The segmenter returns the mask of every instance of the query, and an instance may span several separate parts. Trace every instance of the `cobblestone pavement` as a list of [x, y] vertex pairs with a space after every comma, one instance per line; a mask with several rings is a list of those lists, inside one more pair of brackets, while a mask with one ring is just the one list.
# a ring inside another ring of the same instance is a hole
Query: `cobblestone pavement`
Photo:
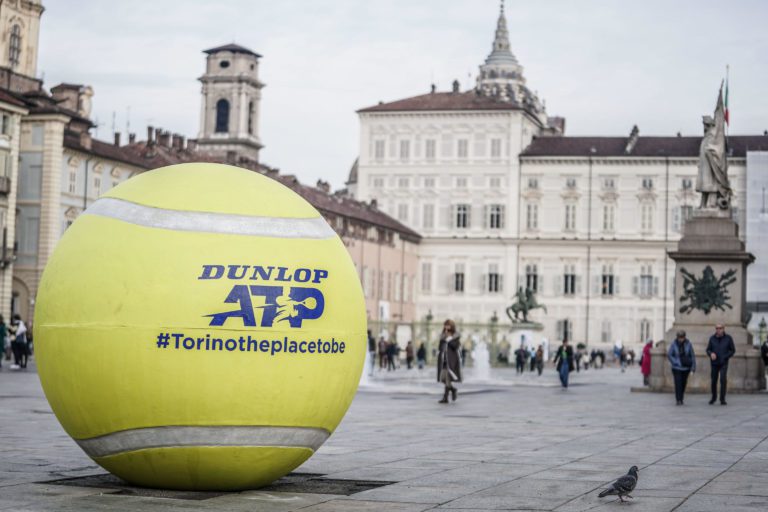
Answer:
[[[728, 406], [709, 406], [705, 395], [689, 395], [684, 407], [676, 407], [671, 395], [628, 392], [642, 380], [636, 367], [623, 374], [616, 369], [592, 370], [573, 375], [571, 389], [562, 392], [551, 367], [540, 378], [532, 374], [516, 376], [513, 370], [493, 370], [489, 382], [472, 382], [471, 372], [455, 404], [440, 405], [438, 385], [432, 383], [433, 369], [377, 373], [359, 393], [335, 435], [295, 473], [319, 473], [323, 478], [297, 474], [271, 489], [209, 495], [147, 492], [113, 483], [62, 431], [46, 402], [33, 367], [24, 372], [10, 372], [6, 363], [0, 372], [0, 510], [27, 511], [167, 511], [188, 510], [329, 511], [520, 510], [745, 511], [768, 510], [768, 395], [731, 395]], [[599, 489], [633, 465], [640, 466], [640, 479], [632, 501], [622, 504], [611, 498], [598, 499]], [[91, 475], [102, 487], [75, 480], [59, 486], [49, 481]], [[389, 482], [366, 490], [362, 480]]]

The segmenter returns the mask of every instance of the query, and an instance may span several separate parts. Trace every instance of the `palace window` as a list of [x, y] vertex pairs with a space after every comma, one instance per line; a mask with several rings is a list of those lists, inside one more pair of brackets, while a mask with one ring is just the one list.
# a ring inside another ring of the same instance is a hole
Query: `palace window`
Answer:
[[647, 319], [642, 319], [640, 322], [640, 338], [638, 341], [642, 342], [646, 342], [647, 340], [651, 339], [651, 322]]
[[460, 204], [455, 206], [455, 228], [469, 228], [469, 219], [470, 205], [464, 204]]
[[229, 102], [225, 99], [220, 99], [216, 104], [216, 116], [215, 133], [228, 133], [229, 121], [229, 117], [230, 107]]
[[642, 264], [641, 267], [639, 276], [633, 278], [633, 289], [634, 294], [643, 297], [650, 297], [658, 295], [658, 279], [653, 276], [652, 264]]
[[384, 159], [385, 155], [385, 140], [376, 140], [374, 143], [374, 156], [376, 160], [380, 160]]
[[613, 341], [611, 334], [611, 324], [610, 320], [603, 320], [601, 323], [601, 343], [607, 343]]
[[457, 177], [456, 180], [456, 187], [459, 188], [466, 188], [468, 182], [466, 177]]
[[421, 266], [421, 291], [428, 294], [431, 290], [432, 278], [432, 264], [429, 262], [423, 262]]
[[571, 264], [567, 264], [564, 268], [563, 283], [564, 283], [563, 290], [564, 295], [571, 296], [576, 294], [576, 282], [575, 265]]
[[567, 231], [574, 231], [576, 226], [576, 204], [570, 203], [565, 205], [565, 210], [564, 229]]
[[539, 188], [539, 183], [537, 178], [533, 177], [529, 178], [528, 179], [527, 184], [529, 189], [535, 190]]
[[407, 222], [408, 220], [409, 209], [409, 205], [405, 203], [400, 203], [402, 204], [398, 204], [398, 220], [402, 222]]
[[495, 138], [491, 140], [491, 157], [494, 158], [499, 158], [501, 155], [501, 139]]
[[566, 187], [569, 189], [575, 189], [577, 186], [577, 182], [576, 178], [567, 178], [566, 181]]
[[490, 205], [489, 208], [489, 225], [488, 223], [490, 229], [499, 229], [503, 228], [504, 220], [504, 205]]
[[457, 148], [458, 158], [466, 159], [468, 156], [468, 143], [467, 139], [459, 139], [458, 142]]
[[489, 264], [489, 269], [487, 287], [487, 291], [492, 293], [496, 293], [500, 292], [502, 288], [501, 283], [501, 276], [499, 272], [498, 266], [497, 262]]
[[406, 177], [402, 177], [398, 178], [398, 187], [401, 188], [408, 188], [409, 186], [409, 179]]
[[501, 178], [499, 177], [491, 177], [489, 181], [490, 188], [496, 190], [501, 188]]
[[653, 179], [651, 178], [643, 178], [642, 181], [642, 188], [645, 190], [652, 190], [653, 188]]
[[21, 44], [21, 30], [19, 25], [14, 25], [11, 30], [10, 38], [9, 43], [9, 61], [13, 69], [18, 66], [20, 62]]
[[253, 134], [254, 109], [254, 105], [253, 101], [249, 101], [248, 112], [248, 121], [247, 126], [248, 132], [249, 134]]
[[605, 264], [602, 266], [601, 285], [601, 292], [602, 296], [606, 297], [613, 296], [616, 292], [616, 278], [614, 272], [613, 265], [609, 264]]
[[530, 290], [535, 293], [538, 292], [539, 286], [539, 279], [537, 265], [532, 263], [526, 265], [525, 270], [525, 286], [527, 290]]
[[423, 206], [422, 225], [424, 229], [433, 229], [434, 225], [434, 204], [424, 204]]
[[683, 178], [681, 182], [681, 188], [684, 190], [691, 190], [692, 188], [692, 180], [689, 178]]
[[603, 232], [614, 232], [615, 215], [615, 205], [611, 204], [605, 204], [603, 207]]
[[68, 189], [69, 193], [73, 194], [76, 193], [76, 189], [77, 171], [76, 169], [70, 169], [69, 174], [69, 178]]
[[653, 229], [653, 224], [654, 209], [653, 204], [648, 202], [644, 202], [641, 206], [641, 231], [646, 233], [650, 233]]
[[605, 178], [603, 181], [603, 188], [607, 190], [614, 190], [615, 188], [615, 183], [614, 178]]
[[538, 204], [534, 203], [528, 203], [526, 206], [526, 229], [531, 231], [538, 229]]
[[463, 293], [465, 284], [465, 271], [463, 263], [457, 263], [455, 268], [454, 277], [454, 284], [453, 288], [455, 292]]
[[425, 143], [425, 157], [430, 160], [435, 159], [436, 151], [436, 141], [433, 139], [427, 139]]
[[405, 160], [409, 159], [410, 155], [410, 141], [408, 140], [401, 140], [400, 143], [400, 159]]
[[570, 319], [557, 320], [557, 338], [562, 341], [563, 340], [571, 341], [573, 328], [572, 323]]
[[424, 187], [428, 189], [434, 189], [435, 187], [435, 179], [431, 177], [428, 177], [424, 179]]

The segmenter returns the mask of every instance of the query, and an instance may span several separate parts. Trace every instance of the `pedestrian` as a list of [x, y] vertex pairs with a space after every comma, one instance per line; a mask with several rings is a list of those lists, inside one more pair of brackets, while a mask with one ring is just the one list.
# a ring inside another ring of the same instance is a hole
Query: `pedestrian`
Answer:
[[376, 356], [376, 341], [372, 334], [371, 330], [369, 329], [367, 330], [368, 342], [368, 349], [370, 361], [370, 370], [369, 375], [373, 375], [374, 370], [375, 366]]
[[536, 351], [535, 356], [535, 363], [537, 371], [539, 376], [541, 376], [543, 370], [544, 358], [544, 351], [542, 345], [540, 345]]
[[417, 361], [419, 370], [423, 369], [426, 364], [426, 358], [427, 352], [424, 343], [421, 343], [417, 351]]
[[19, 314], [14, 314], [13, 316], [10, 330], [12, 339], [12, 349], [14, 357], [14, 364], [11, 365], [11, 369], [26, 368], [27, 364], [28, 351], [26, 335], [27, 329]]
[[574, 356], [574, 360], [576, 368], [577, 373], [580, 372], [581, 368], [582, 351], [577, 346], [577, 348], [576, 352]]
[[4, 316], [0, 315], [0, 346], [1, 350], [0, 355], [0, 369], [2, 366], [2, 360], [6, 350], [6, 340], [8, 332], [7, 327], [4, 320]]
[[562, 345], [557, 351], [554, 361], [557, 371], [558, 371], [563, 389], [567, 389], [568, 387], [569, 373], [573, 370], [574, 364], [574, 359], [572, 347], [569, 346], [567, 339], [564, 339]]
[[407, 345], [405, 350], [406, 354], [407, 369], [410, 370], [412, 367], [413, 362], [414, 358], [414, 351], [412, 343], [412, 341], [408, 341]]
[[627, 359], [627, 355], [625, 347], [621, 347], [619, 353], [621, 372], [624, 373], [626, 369]]
[[392, 341], [387, 344], [386, 352], [387, 358], [387, 371], [392, 371], [396, 370], [395, 360], [396, 356], [396, 342]]
[[[764, 366], [768, 367], [768, 339], [765, 339], [761, 345], [761, 356], [764, 363]], [[1, 316], [0, 319], [2, 318]]]
[[444, 383], [444, 394], [439, 403], [448, 403], [448, 396], [450, 392], [453, 401], [457, 400], [457, 388], [452, 384], [455, 382], [461, 382], [461, 368], [460, 353], [461, 349], [460, 336], [456, 331], [455, 323], [448, 318], [444, 323], [444, 327], [439, 342], [438, 348], [437, 381]]
[[527, 353], [523, 345], [521, 344], [519, 349], [515, 351], [516, 373], [521, 375], [524, 371], [525, 365], [525, 360]]
[[726, 401], [727, 379], [728, 362], [735, 352], [735, 348], [733, 340], [731, 336], [725, 333], [724, 324], [717, 324], [715, 327], [715, 334], [710, 337], [706, 351], [710, 358], [711, 368], [711, 391], [712, 395], [709, 404], [714, 404], [717, 397], [717, 382], [719, 376], [720, 384], [720, 401], [721, 405], [727, 405]]
[[668, 351], [668, 359], [670, 363], [674, 380], [676, 400], [676, 405], [683, 405], [684, 399], [684, 395], [687, 383], [688, 377], [691, 371], [695, 372], [696, 368], [696, 362], [695, 355], [692, 344], [687, 338], [684, 330], [677, 331], [676, 340], [672, 342]]
[[383, 336], [381, 336], [378, 343], [379, 355], [379, 369], [380, 371], [387, 366], [386, 359], [387, 361], [387, 344]]
[[643, 351], [640, 360], [640, 364], [641, 372], [643, 376], [643, 382], [644, 386], [649, 386], [649, 379], [651, 371], [651, 356], [650, 351], [653, 345], [653, 341], [649, 339], [643, 348]]
[[600, 362], [600, 366], [601, 370], [604, 366], [606, 357], [604, 350], [600, 349], [599, 351], [598, 349], [598, 355]]
[[532, 347], [534, 346], [530, 346], [529, 349], [529, 353], [528, 355], [530, 363], [530, 372], [534, 372], [535, 370], [535, 358], [536, 350]]
[[460, 360], [460, 364], [462, 368], [463, 366], [464, 368], [467, 357], [468, 351], [466, 347], [462, 345], [460, 351], [461, 358]]

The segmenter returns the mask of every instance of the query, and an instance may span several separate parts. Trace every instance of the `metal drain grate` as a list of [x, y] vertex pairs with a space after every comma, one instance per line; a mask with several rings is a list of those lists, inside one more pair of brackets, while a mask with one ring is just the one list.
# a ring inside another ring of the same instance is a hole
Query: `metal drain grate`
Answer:
[[[133, 486], [110, 474], [99, 474], [79, 477], [60, 479], [41, 483], [46, 484], [95, 488], [104, 489], [108, 494], [184, 500], [205, 500], [229, 494], [224, 492], [189, 491], [165, 490], [161, 489], [145, 488]], [[320, 494], [349, 495], [395, 483], [388, 481], [348, 480], [324, 478], [323, 474], [307, 473], [292, 473], [259, 490], [264, 491]]]
[[105, 492], [114, 495], [121, 495], [160, 498], [184, 500], [205, 500], [228, 494], [224, 492], [188, 491], [167, 490], [137, 487], [130, 485], [118, 478], [110, 474], [99, 474], [80, 477], [61, 479], [42, 483], [48, 484], [69, 486], [86, 487], [105, 489]]
[[368, 490], [390, 485], [397, 482], [390, 481], [352, 480], [324, 478], [322, 474], [300, 473], [292, 473], [259, 490], [277, 492], [305, 493], [343, 495], [347, 496]]

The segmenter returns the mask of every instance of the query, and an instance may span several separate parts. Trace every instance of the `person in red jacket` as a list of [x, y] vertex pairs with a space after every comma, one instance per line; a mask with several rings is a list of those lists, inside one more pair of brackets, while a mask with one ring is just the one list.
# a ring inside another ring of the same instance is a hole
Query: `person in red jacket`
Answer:
[[649, 386], [649, 378], [651, 371], [651, 354], [650, 352], [653, 345], [653, 340], [648, 340], [643, 349], [641, 359], [641, 372], [643, 376], [643, 382], [644, 386]]

